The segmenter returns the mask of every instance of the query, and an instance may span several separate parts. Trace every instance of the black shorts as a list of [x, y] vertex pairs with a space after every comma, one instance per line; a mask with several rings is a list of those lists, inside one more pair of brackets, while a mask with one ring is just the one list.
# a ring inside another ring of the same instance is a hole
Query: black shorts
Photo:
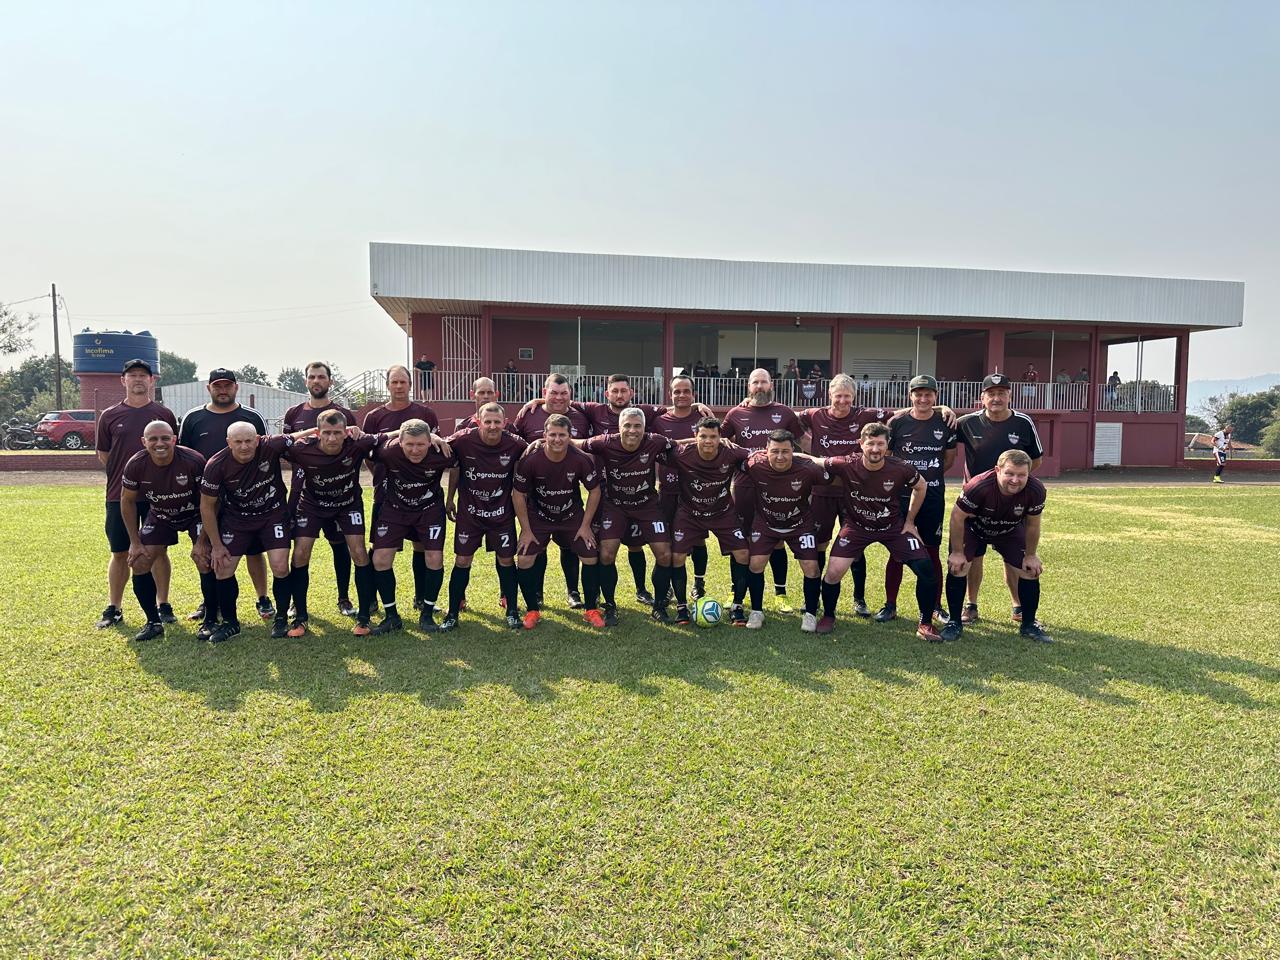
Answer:
[[[106, 501], [106, 508], [104, 529], [111, 553], [126, 553], [130, 547], [130, 539], [122, 517], [119, 501]], [[149, 503], [144, 500], [140, 500], [136, 502], [140, 526], [145, 520], [149, 511]]]
[[[928, 545], [938, 547], [942, 544], [946, 514], [945, 488], [930, 488], [917, 516], [915, 525], [923, 542]], [[910, 495], [902, 497], [901, 506], [901, 515], [905, 518], [909, 509]]]

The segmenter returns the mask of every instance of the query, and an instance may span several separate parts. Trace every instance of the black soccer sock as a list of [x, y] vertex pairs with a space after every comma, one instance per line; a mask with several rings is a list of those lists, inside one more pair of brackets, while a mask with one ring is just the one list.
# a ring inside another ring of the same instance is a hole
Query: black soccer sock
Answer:
[[[420, 601], [425, 595], [428, 574], [428, 570], [424, 552], [414, 550], [412, 554], [411, 566], [414, 583], [414, 599]], [[386, 605], [385, 598], [382, 605]]]
[[852, 573], [854, 594], [855, 601], [865, 602], [865, 593], [867, 573], [867, 568], [865, 555], [854, 560], [850, 568]]
[[577, 592], [579, 588], [579, 579], [581, 563], [577, 555], [570, 550], [561, 549], [560, 554], [560, 563], [567, 591]]
[[841, 591], [841, 586], [839, 582], [832, 584], [823, 579], [821, 586], [821, 592], [824, 617], [834, 618], [836, 614], [838, 601]]
[[449, 604], [447, 614], [448, 618], [457, 618], [464, 600], [471, 573], [470, 567], [455, 566], [451, 571], [448, 591], [449, 597]]
[[637, 592], [644, 591], [646, 586], [647, 570], [647, 559], [643, 550], [628, 552], [629, 564], [632, 572]]
[[776, 596], [785, 596], [788, 576], [788, 556], [785, 548], [778, 548], [771, 553], [769, 563], [773, 578], [775, 592]]
[[1040, 584], [1038, 579], [1019, 578], [1018, 587], [1019, 602], [1022, 609], [1022, 625], [1035, 625], [1040, 597]]
[[945, 590], [949, 617], [951, 621], [960, 622], [961, 614], [964, 606], [968, 580], [967, 576], [958, 576], [948, 573], [946, 580]]
[[935, 587], [935, 609], [941, 608], [943, 590], [945, 581], [940, 553], [940, 546], [926, 544], [925, 548], [930, 558]]
[[[538, 577], [537, 564], [527, 569], [516, 567], [518, 585], [528, 610], [539, 610], [538, 597]], [[508, 610], [514, 609], [508, 605]]]
[[292, 587], [292, 595], [296, 620], [304, 621], [308, 619], [307, 600], [309, 588], [309, 566], [292, 567], [291, 575]]
[[132, 576], [132, 588], [141, 608], [149, 623], [160, 623], [157, 601], [157, 586], [153, 574], [149, 572], [142, 574], [136, 574]]
[[600, 590], [600, 584], [599, 580], [600, 566], [596, 564], [582, 564], [581, 570], [584, 605], [584, 610], [595, 610], [598, 606]]
[[805, 576], [803, 580], [804, 612], [816, 615], [821, 591], [821, 581], [819, 577], [811, 577]]
[[286, 575], [285, 577], [277, 577], [273, 576], [272, 587], [276, 616], [280, 618], [286, 618], [292, 594], [292, 584], [290, 576]]
[[220, 579], [216, 581], [216, 587], [219, 612], [224, 623], [238, 622], [237, 607], [239, 592], [239, 585], [237, 579], [234, 575], [226, 579]]
[[731, 557], [729, 558], [733, 600], [734, 606], [741, 606], [746, 596], [748, 568]]
[[709, 558], [707, 547], [703, 544], [690, 549], [689, 556], [692, 562], [693, 572], [696, 581], [705, 578], [708, 566]]
[[751, 609], [755, 611], [763, 611], [764, 572], [753, 572], [748, 569], [746, 577], [750, 597]]
[[1221, 463], [1217, 465], [1215, 472], [1215, 476], [1221, 476], [1223, 472], [1225, 465]]
[[[395, 612], [396, 602], [397, 583], [394, 568], [389, 568], [385, 570], [374, 570], [374, 582], [383, 607], [388, 615]], [[415, 558], [421, 554], [414, 553]]]
[[199, 574], [203, 606], [205, 610], [205, 622], [215, 622], [218, 618], [218, 612], [219, 608], [216, 573], [211, 571]]
[[653, 593], [655, 600], [655, 607], [667, 607], [667, 596], [670, 588], [671, 576], [671, 567], [656, 562], [653, 574]]
[[498, 565], [498, 576], [501, 593], [506, 600], [506, 611], [509, 615], [518, 613], [519, 593], [519, 585], [515, 565], [506, 566]]
[[370, 612], [376, 600], [375, 591], [376, 592], [373, 567], [370, 563], [355, 566], [355, 583], [357, 595], [357, 619], [362, 622], [369, 620]]
[[606, 605], [616, 605], [616, 588], [618, 581], [617, 565], [613, 563], [608, 564], [598, 563], [598, 568], [600, 591]]
[[432, 569], [428, 567], [425, 575], [422, 597], [424, 607], [429, 610], [433, 610], [437, 605], [439, 594], [443, 584], [444, 574], [443, 568], [437, 569]]
[[885, 593], [886, 605], [896, 605], [903, 575], [903, 563], [889, 558], [886, 564], [885, 573]]
[[908, 565], [916, 577], [916, 598], [920, 615], [919, 624], [927, 624], [932, 622], [932, 617], [935, 606], [937, 588], [931, 560], [924, 558], [911, 561]]
[[337, 588], [338, 600], [349, 600], [352, 562], [348, 546], [345, 541], [331, 543], [333, 566]]
[[684, 563], [678, 566], [674, 565], [670, 569], [670, 580], [671, 586], [677, 606], [687, 606], [687, 571]]
[[545, 550], [536, 556], [532, 569], [535, 575], [534, 582], [540, 597], [545, 581], [545, 575], [548, 564], [547, 552]]

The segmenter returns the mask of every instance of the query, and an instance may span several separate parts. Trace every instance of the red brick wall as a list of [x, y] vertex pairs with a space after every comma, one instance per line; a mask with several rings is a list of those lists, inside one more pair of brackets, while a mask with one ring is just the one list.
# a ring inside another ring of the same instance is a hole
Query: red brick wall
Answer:
[[101, 472], [102, 468], [95, 453], [76, 453], [52, 451], [32, 451], [30, 452], [5, 452], [0, 455], [0, 472], [62, 470], [90, 471]]

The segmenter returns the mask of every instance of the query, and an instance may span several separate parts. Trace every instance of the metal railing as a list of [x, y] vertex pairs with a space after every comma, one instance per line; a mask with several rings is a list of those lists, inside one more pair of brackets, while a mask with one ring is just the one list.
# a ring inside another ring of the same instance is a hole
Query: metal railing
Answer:
[[1176, 385], [1146, 381], [1115, 384], [1097, 384], [1097, 407], [1098, 411], [1145, 413], [1167, 413], [1176, 411], [1177, 389]]

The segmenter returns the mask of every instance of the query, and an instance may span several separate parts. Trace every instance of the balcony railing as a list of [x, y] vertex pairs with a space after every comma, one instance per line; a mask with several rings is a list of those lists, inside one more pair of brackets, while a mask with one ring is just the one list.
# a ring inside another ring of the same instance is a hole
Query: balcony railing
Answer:
[[1145, 413], [1163, 413], [1172, 412], [1176, 410], [1177, 390], [1176, 385], [1163, 384], [1152, 381], [1122, 383], [1117, 385], [1107, 384], [1097, 384], [1098, 411]]

